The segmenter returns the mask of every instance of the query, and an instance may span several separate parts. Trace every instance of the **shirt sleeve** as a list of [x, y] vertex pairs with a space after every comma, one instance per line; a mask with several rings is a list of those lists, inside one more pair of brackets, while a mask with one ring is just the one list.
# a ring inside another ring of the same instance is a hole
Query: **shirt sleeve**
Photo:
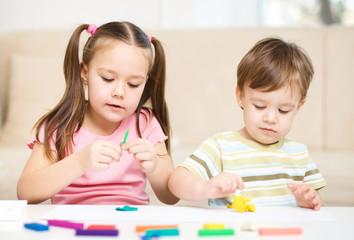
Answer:
[[[44, 142], [44, 125], [42, 125], [39, 130], [39, 135], [38, 133], [39, 142], [34, 135], [34, 137], [33, 137], [31, 141], [27, 143], [27, 146], [31, 149], [33, 149], [35, 143], [38, 142], [43, 144]], [[57, 152], [53, 139], [51, 141], [50, 147], [52, 151]], [[54, 136], [56, 135], [55, 133]]]
[[323, 177], [312, 158], [310, 157], [308, 161], [307, 167], [304, 179], [304, 183], [307, 184], [308, 184], [313, 188], [317, 190], [318, 190], [326, 186], [327, 185]]
[[213, 138], [209, 138], [202, 142], [201, 145], [180, 165], [186, 168], [194, 174], [199, 177], [205, 180], [209, 180], [222, 172], [221, 152], [217, 140]]

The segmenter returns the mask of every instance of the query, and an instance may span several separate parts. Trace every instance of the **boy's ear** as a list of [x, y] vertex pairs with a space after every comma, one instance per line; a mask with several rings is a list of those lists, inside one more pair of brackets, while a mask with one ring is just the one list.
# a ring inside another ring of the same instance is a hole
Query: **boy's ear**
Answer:
[[88, 82], [87, 77], [88, 69], [86, 64], [82, 63], [80, 65], [81, 70], [80, 71], [81, 80], [83, 83], [83, 84], [87, 85]]
[[298, 105], [297, 110], [298, 112], [302, 106], [303, 106], [306, 101], [306, 98], [305, 98], [301, 101], [300, 102]]
[[242, 92], [238, 89], [240, 88], [236, 87], [236, 99], [238, 104], [241, 109], [243, 109], [243, 97]]

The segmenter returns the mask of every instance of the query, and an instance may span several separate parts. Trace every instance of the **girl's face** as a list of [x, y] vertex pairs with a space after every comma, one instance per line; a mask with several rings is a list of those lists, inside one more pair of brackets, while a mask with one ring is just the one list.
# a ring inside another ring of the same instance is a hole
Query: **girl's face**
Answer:
[[300, 101], [300, 96], [297, 92], [293, 94], [290, 87], [285, 86], [277, 90], [269, 92], [263, 92], [246, 86], [243, 93], [236, 89], [237, 100], [240, 107], [243, 108], [243, 114], [245, 126], [240, 132], [242, 136], [250, 140], [266, 145], [275, 143], [287, 135], [290, 130], [294, 118], [297, 112], [306, 100]]
[[81, 72], [81, 77], [84, 83], [88, 85], [88, 102], [89, 100], [88, 110], [85, 119], [87, 118], [96, 125], [100, 126], [104, 129], [117, 127], [123, 119], [135, 112], [143, 92], [148, 76], [149, 63], [146, 55], [144, 49], [130, 45], [118, 40], [103, 40], [102, 46], [98, 47], [89, 65], [83, 65]]

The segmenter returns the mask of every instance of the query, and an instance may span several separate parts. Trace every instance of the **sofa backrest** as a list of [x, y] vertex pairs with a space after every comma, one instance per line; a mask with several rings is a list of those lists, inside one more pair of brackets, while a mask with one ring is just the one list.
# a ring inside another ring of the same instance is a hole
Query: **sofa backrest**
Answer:
[[[243, 126], [242, 111], [237, 105], [235, 95], [237, 64], [246, 53], [261, 37], [278, 36], [297, 43], [309, 54], [315, 69], [315, 75], [309, 91], [307, 101], [296, 117], [289, 136], [315, 149], [345, 149], [354, 150], [354, 125], [354, 109], [351, 105], [354, 101], [354, 96], [351, 92], [354, 87], [353, 75], [354, 49], [354, 28], [332, 27], [334, 28], [298, 29], [279, 29], [267, 28], [207, 30], [161, 30], [148, 32], [163, 42], [167, 58], [167, 85], [166, 94], [169, 107], [173, 134], [173, 148], [186, 147], [196, 148], [203, 139], [223, 130], [237, 130]], [[64, 86], [62, 63], [66, 45], [71, 35], [71, 31], [43, 31], [33, 32], [12, 33], [0, 35], [0, 116], [2, 121], [1, 142], [25, 143], [31, 136], [30, 130], [37, 119], [60, 99]], [[22, 99], [20, 103], [13, 103], [23, 97], [21, 93], [32, 92], [27, 99]], [[25, 81], [30, 81], [23, 89], [19, 89]], [[30, 74], [33, 79], [22, 79]], [[21, 104], [30, 101], [34, 104]], [[32, 69], [38, 73], [32, 75]], [[46, 87], [41, 89], [41, 84]], [[42, 70], [46, 74], [40, 74]]]

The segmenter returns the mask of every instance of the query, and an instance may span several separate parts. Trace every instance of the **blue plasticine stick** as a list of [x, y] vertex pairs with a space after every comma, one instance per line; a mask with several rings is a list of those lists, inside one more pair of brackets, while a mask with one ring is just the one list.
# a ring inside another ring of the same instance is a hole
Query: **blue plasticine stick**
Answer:
[[145, 237], [152, 238], [150, 237], [154, 237], [171, 236], [179, 236], [179, 229], [158, 229], [154, 230], [147, 230], [145, 233]]
[[31, 230], [38, 231], [47, 231], [49, 230], [49, 226], [47, 225], [45, 225], [37, 223], [27, 223], [23, 225], [25, 226], [24, 227]]

